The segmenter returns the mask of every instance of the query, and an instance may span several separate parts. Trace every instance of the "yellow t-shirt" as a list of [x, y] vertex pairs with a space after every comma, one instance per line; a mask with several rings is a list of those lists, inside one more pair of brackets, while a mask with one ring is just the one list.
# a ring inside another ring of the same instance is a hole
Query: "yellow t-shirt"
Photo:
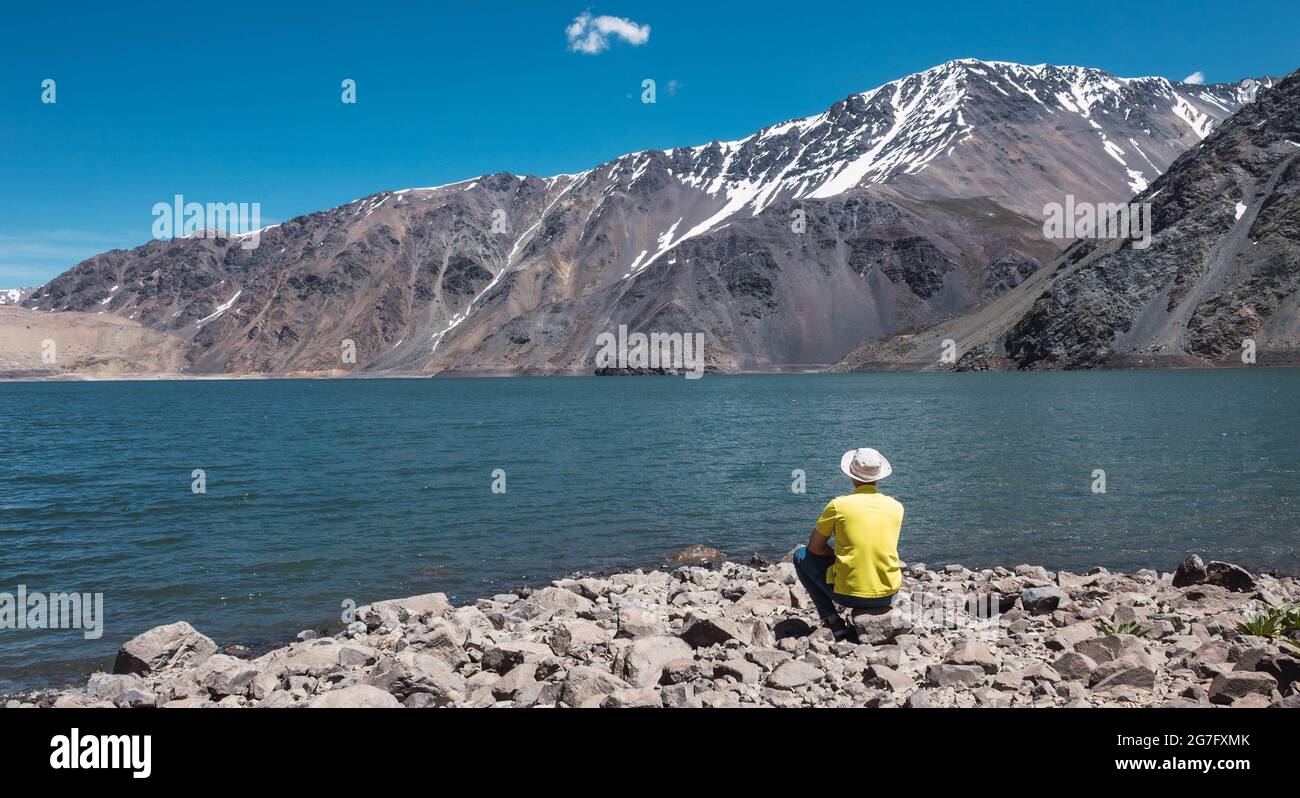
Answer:
[[826, 506], [815, 527], [816, 532], [827, 537], [834, 536], [835, 563], [827, 570], [826, 580], [837, 594], [869, 598], [889, 597], [900, 589], [902, 580], [897, 547], [904, 511], [902, 504], [894, 499], [878, 492], [874, 485], [862, 485], [851, 494], [832, 499]]

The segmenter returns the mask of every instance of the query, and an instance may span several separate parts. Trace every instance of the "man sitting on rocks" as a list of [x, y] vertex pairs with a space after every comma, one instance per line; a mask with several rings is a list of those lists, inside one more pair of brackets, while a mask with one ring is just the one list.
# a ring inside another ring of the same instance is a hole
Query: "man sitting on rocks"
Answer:
[[[890, 607], [894, 596], [901, 586], [901, 570], [897, 547], [904, 511], [902, 503], [877, 491], [876, 482], [892, 473], [890, 463], [873, 448], [860, 448], [843, 453], [840, 469], [853, 481], [853, 493], [833, 498], [825, 507], [806, 546], [799, 546], [794, 553], [794, 562], [799, 579], [809, 593], [821, 619], [831, 630], [836, 640], [852, 638], [854, 634], [836, 609], [837, 604], [859, 612]], [[833, 536], [835, 547], [828, 545]]]

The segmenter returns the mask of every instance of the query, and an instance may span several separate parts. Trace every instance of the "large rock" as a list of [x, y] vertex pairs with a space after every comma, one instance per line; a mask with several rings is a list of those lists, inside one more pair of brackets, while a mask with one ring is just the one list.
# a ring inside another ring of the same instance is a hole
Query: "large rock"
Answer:
[[910, 633], [914, 627], [912, 616], [900, 608], [893, 608], [886, 612], [860, 612], [852, 617], [852, 625], [862, 644], [881, 645], [894, 641], [899, 635]]
[[699, 616], [688, 611], [680, 637], [696, 649], [724, 643], [733, 639], [747, 644], [752, 636], [731, 619], [719, 616]]
[[560, 618], [552, 621], [551, 625], [556, 637], [547, 641], [554, 650], [560, 640], [567, 640], [567, 644], [562, 651], [557, 651], [557, 655], [605, 645], [609, 640], [609, 633], [598, 624], [592, 621], [574, 618]]
[[986, 644], [978, 640], [965, 640], [954, 646], [944, 657], [944, 663], [959, 665], [972, 665], [977, 666], [987, 673], [996, 673], [999, 668], [1000, 658], [996, 656]]
[[630, 684], [606, 671], [591, 666], [578, 666], [568, 671], [560, 696], [560, 701], [570, 707], [580, 707], [598, 696], [605, 696], [620, 690], [631, 688]]
[[189, 623], [183, 621], [156, 627], [126, 642], [119, 651], [113, 667], [114, 674], [149, 674], [177, 666], [194, 667], [216, 653], [217, 647], [213, 641], [195, 630]]
[[552, 612], [556, 615], [590, 617], [596, 607], [595, 602], [573, 591], [555, 587], [546, 587], [531, 594], [523, 603], [527, 605], [536, 606]]
[[98, 672], [91, 676], [86, 687], [86, 694], [94, 699], [116, 703], [119, 696], [125, 692], [131, 690], [144, 689], [145, 685], [139, 677], [132, 674], [121, 675]]
[[1046, 646], [1051, 649], [1059, 651], [1073, 649], [1077, 643], [1099, 636], [1099, 632], [1092, 623], [1076, 623], [1056, 630], [1046, 641]]
[[659, 683], [673, 685], [686, 683], [700, 678], [703, 674], [702, 664], [692, 656], [677, 659], [666, 663]]
[[769, 676], [766, 683], [769, 687], [780, 690], [792, 690], [822, 679], [825, 674], [821, 669], [801, 660], [790, 660], [779, 665]]
[[781, 663], [793, 658], [792, 654], [775, 648], [763, 647], [752, 647], [744, 651], [745, 659], [758, 665], [766, 671], [772, 670]]
[[1121, 687], [1137, 688], [1150, 690], [1154, 688], [1156, 679], [1156, 671], [1149, 658], [1139, 654], [1129, 654], [1098, 665], [1089, 677], [1089, 682], [1095, 692], [1111, 691]]
[[787, 617], [775, 623], [772, 629], [775, 640], [807, 637], [814, 632], [814, 628], [804, 618], [794, 617]]
[[928, 666], [926, 672], [926, 684], [936, 687], [946, 687], [978, 684], [984, 679], [984, 671], [981, 667], [973, 665], [955, 665], [942, 663]]
[[702, 703], [695, 697], [693, 684], [672, 684], [661, 689], [661, 698], [663, 706], [673, 708], [695, 708], [702, 707]]
[[392, 695], [374, 686], [359, 684], [327, 692], [317, 696], [307, 702], [306, 707], [311, 708], [401, 708], [402, 704]]
[[391, 630], [402, 624], [432, 616], [440, 616], [451, 607], [444, 593], [431, 593], [411, 597], [381, 601], [359, 607], [355, 611], [356, 618], [366, 624], [372, 630], [382, 626]]
[[667, 557], [665, 561], [670, 564], [677, 565], [688, 565], [701, 566], [721, 563], [726, 557], [725, 553], [707, 546], [697, 544], [681, 550]]
[[1173, 576], [1172, 585], [1176, 587], [1183, 587], [1205, 583], [1208, 574], [1203, 561], [1198, 555], [1192, 554], [1179, 564]]
[[674, 660], [691, 657], [693, 653], [690, 645], [680, 638], [664, 636], [647, 637], [636, 640], [620, 652], [622, 666], [621, 673], [624, 680], [635, 687], [645, 687], [658, 684], [666, 664]]
[[[280, 678], [295, 676], [306, 676], [318, 678], [334, 673], [346, 667], [343, 663], [345, 659], [349, 662], [360, 660], [371, 661], [379, 656], [376, 649], [354, 643], [345, 646], [330, 638], [323, 638], [295, 644], [273, 651], [254, 661], [259, 668]], [[345, 655], [344, 649], [352, 649], [351, 653]]]
[[894, 693], [903, 693], [915, 687], [915, 682], [911, 677], [883, 664], [874, 664], [867, 667], [863, 678], [868, 685], [886, 687]]
[[[1285, 693], [1294, 685], [1300, 684], [1300, 658], [1282, 653], [1270, 652], [1254, 659], [1250, 666], [1255, 670], [1271, 674], [1277, 681], [1279, 691]], [[1242, 667], [1243, 662], [1237, 666]]]
[[742, 684], [757, 684], [762, 677], [763, 669], [751, 662], [736, 658], [717, 661], [713, 668], [714, 679], [729, 677]]
[[442, 659], [453, 669], [459, 668], [470, 661], [468, 653], [462, 645], [464, 638], [454, 626], [444, 623], [440, 623], [431, 631], [417, 639], [417, 644], [427, 652]]
[[1247, 592], [1255, 590], [1257, 586], [1255, 578], [1245, 569], [1234, 564], [1217, 561], [1212, 561], [1206, 568], [1206, 583], [1223, 587], [1234, 592]]
[[1064, 603], [1068, 602], [1068, 597], [1060, 588], [1053, 585], [1027, 588], [1021, 591], [1020, 598], [1022, 608], [1029, 613], [1038, 615], [1051, 613]]
[[224, 654], [215, 654], [207, 659], [195, 669], [195, 677], [199, 684], [215, 698], [247, 695], [252, 684], [259, 675], [259, 669], [248, 661]]
[[53, 702], [53, 708], [113, 708], [116, 706], [111, 702], [100, 699], [96, 699], [84, 693], [70, 692], [61, 695]]
[[1145, 647], [1140, 638], [1125, 634], [1118, 634], [1086, 639], [1075, 644], [1074, 650], [1087, 656], [1097, 663], [1101, 664], [1134, 653], [1145, 653]]
[[659, 611], [630, 606], [625, 606], [618, 609], [617, 620], [617, 636], [634, 639], [662, 635], [668, 629]]
[[402, 700], [415, 693], [428, 693], [441, 705], [455, 700], [465, 689], [464, 679], [449, 668], [443, 660], [435, 656], [407, 650], [393, 656], [383, 657], [372, 671], [363, 678], [362, 683], [381, 689]]
[[1087, 656], [1076, 651], [1068, 651], [1051, 664], [1053, 669], [1067, 680], [1079, 680], [1086, 681], [1097, 668], [1097, 663]]
[[1251, 695], [1271, 696], [1277, 687], [1277, 681], [1272, 675], [1265, 672], [1243, 671], [1234, 671], [1216, 676], [1210, 686], [1210, 702], [1217, 704], [1230, 704]]
[[152, 708], [158, 706], [160, 700], [157, 694], [145, 688], [129, 688], [118, 695], [114, 702], [115, 706], [122, 708]]
[[481, 662], [483, 669], [504, 674], [525, 661], [537, 662], [552, 656], [553, 652], [548, 644], [527, 640], [507, 640], [488, 646], [484, 649]]
[[1232, 650], [1231, 644], [1224, 640], [1213, 640], [1202, 645], [1186, 655], [1183, 659], [1183, 664], [1189, 668], [1201, 678], [1210, 678], [1232, 669], [1229, 660]]
[[535, 675], [538, 666], [534, 663], [524, 663], [517, 666], [490, 686], [491, 691], [497, 700], [512, 700], [517, 696], [533, 687], [537, 682]]
[[659, 692], [651, 687], [642, 687], [638, 688], [623, 688], [614, 691], [604, 698], [600, 705], [603, 708], [626, 708], [649, 707], [663, 707], [663, 700]]

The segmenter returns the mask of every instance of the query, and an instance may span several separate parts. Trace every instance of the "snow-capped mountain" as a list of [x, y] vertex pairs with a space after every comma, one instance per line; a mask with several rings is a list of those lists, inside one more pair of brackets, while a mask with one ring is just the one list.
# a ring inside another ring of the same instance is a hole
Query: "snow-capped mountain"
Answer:
[[866, 338], [932, 324], [1005, 293], [1056, 255], [1063, 242], [1044, 240], [1039, 219], [1045, 204], [1072, 195], [1082, 201], [1121, 201], [1142, 189], [1254, 95], [1248, 85], [1185, 85], [1158, 78], [1118, 78], [1096, 69], [960, 60], [846, 98], [818, 115], [775, 124], [737, 141], [630, 154], [578, 174], [543, 179], [498, 174], [441, 187], [384, 192], [264, 230], [256, 250], [222, 237], [161, 241], [92, 258], [52, 281], [24, 303], [30, 308], [111, 312], [188, 339], [193, 371], [275, 372], [353, 368], [339, 361], [339, 340], [355, 341], [358, 370], [423, 372], [591, 372], [596, 336], [621, 324], [647, 331], [705, 332], [709, 361], [719, 369], [775, 369], [832, 364]]
[[9, 304], [19, 304], [32, 293], [36, 289], [26, 288], [19, 288], [15, 289], [0, 289], [0, 305]]
[[1129, 240], [1083, 240], [1069, 248], [1055, 268], [1043, 270], [989, 306], [908, 339], [870, 343], [840, 364], [846, 370], [887, 366], [947, 368], [939, 356], [944, 339], [954, 342], [961, 356], [956, 368], [1064, 369], [1166, 365], [1300, 365], [1300, 71], [1286, 77], [1213, 131], [1203, 144], [1183, 154], [1136, 199], [1151, 205], [1153, 222], [1149, 247], [1134, 247]]

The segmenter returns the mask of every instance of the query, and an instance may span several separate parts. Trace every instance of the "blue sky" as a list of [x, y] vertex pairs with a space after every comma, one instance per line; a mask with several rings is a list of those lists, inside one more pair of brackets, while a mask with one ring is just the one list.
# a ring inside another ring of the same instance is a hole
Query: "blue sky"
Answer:
[[[957, 57], [1095, 66], [1123, 76], [1160, 75], [1179, 80], [1199, 70], [1210, 83], [1300, 68], [1300, 8], [1293, 0], [1132, 4], [819, 2], [571, 2], [249, 3], [229, 1], [199, 8], [169, 3], [61, 3], [55, 8], [9, 5], [0, 36], [0, 288], [39, 284], [97, 251], [141, 244], [151, 237], [152, 207], [178, 193], [199, 202], [260, 202], [263, 224], [334, 206], [380, 190], [442, 184], [496, 170], [547, 175], [584, 169], [627, 152], [741, 137], [766, 124], [818, 112], [844, 96]], [[594, 53], [573, 51], [566, 30], [584, 11], [590, 14], [576, 42]], [[657, 80], [657, 103], [640, 103], [641, 81]], [[339, 101], [344, 78], [357, 81], [357, 104]], [[57, 103], [41, 103], [41, 81], [57, 81]]]

